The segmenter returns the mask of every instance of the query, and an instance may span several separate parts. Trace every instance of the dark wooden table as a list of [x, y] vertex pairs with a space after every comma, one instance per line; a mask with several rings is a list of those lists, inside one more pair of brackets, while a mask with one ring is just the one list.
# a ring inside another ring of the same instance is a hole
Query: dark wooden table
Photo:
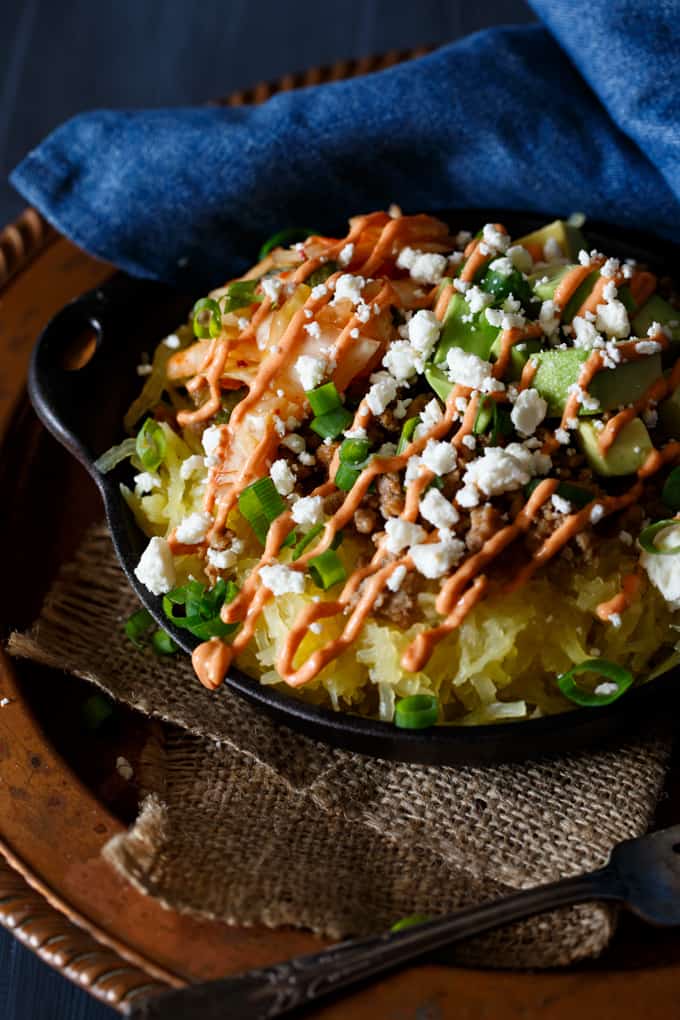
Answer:
[[[524, 0], [488, 0], [483, 4], [468, 4], [458, 0], [367, 0], [323, 5], [323, 17], [312, 3], [294, 4], [263, 0], [256, 4], [242, 0], [169, 0], [145, 4], [134, 0], [5, 0], [0, 9], [0, 225], [11, 221], [25, 205], [5, 180], [8, 172], [30, 148], [64, 119], [82, 110], [99, 106], [120, 107], [166, 106], [194, 103], [310, 66], [423, 44], [440, 44], [490, 25], [531, 21], [532, 15]], [[116, 1015], [53, 972], [0, 930], [0, 1019], [5, 1020], [111, 1020]]]

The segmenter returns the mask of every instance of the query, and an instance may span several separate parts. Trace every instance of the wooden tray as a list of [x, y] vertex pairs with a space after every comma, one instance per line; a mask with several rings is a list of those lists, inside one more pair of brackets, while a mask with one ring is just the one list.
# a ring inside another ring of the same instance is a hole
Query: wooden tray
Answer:
[[[85, 737], [77, 719], [87, 686], [63, 674], [24, 663], [13, 666], [0, 651], [0, 698], [10, 701], [0, 709], [0, 851], [0, 922], [63, 974], [122, 1011], [134, 997], [271, 962], [320, 946], [314, 937], [294, 930], [238, 929], [169, 912], [121, 880], [99, 855], [104, 842], [133, 821], [139, 792], [116, 773], [115, 758], [122, 754], [134, 765], [157, 724], [124, 710], [118, 729], [104, 736]], [[41, 429], [24, 395], [30, 349], [43, 326], [66, 301], [109, 277], [112, 268], [87, 256], [49, 228], [35, 211], [29, 210], [0, 235], [0, 520], [5, 566], [0, 598], [2, 633], [29, 625], [60, 562], [72, 555], [87, 524], [102, 515], [97, 492], [81, 468]], [[499, 1020], [540, 1016], [546, 1020], [645, 1016], [649, 1020], [666, 1020], [675, 1014], [680, 970], [680, 937], [647, 930], [625, 919], [616, 940], [600, 961], [559, 972], [523, 973], [478, 971], [432, 966], [411, 969], [317, 1012], [317, 1016], [405, 1020], [487, 1016]], [[264, 100], [275, 90], [363, 73], [394, 63], [408, 55], [390, 54], [378, 60], [344, 64], [229, 97], [229, 104]], [[674, 772], [659, 816], [663, 824], [680, 816], [680, 786]]]

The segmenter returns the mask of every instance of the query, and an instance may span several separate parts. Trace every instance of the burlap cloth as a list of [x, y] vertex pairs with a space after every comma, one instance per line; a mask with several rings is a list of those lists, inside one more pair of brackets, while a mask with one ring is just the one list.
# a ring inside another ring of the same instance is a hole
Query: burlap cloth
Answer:
[[[136, 886], [169, 907], [237, 924], [298, 925], [332, 937], [378, 930], [410, 912], [433, 914], [602, 865], [615, 842], [646, 830], [662, 787], [671, 742], [666, 738], [643, 736], [623, 747], [517, 765], [447, 768], [395, 764], [329, 749], [271, 722], [226, 688], [211, 694], [198, 684], [186, 657], [165, 660], [137, 651], [124, 636], [121, 623], [136, 603], [115, 559], [103, 525], [88, 534], [74, 562], [63, 568], [31, 633], [11, 635], [10, 653], [63, 669], [94, 682], [114, 698], [163, 720], [161, 755], [142, 778], [149, 793], [130, 832], [111, 841], [104, 850], [109, 861]], [[489, 966], [531, 967], [560, 965], [601, 952], [613, 934], [616, 916], [612, 908], [591, 904], [557, 911], [467, 943], [456, 950], [457, 960]]]

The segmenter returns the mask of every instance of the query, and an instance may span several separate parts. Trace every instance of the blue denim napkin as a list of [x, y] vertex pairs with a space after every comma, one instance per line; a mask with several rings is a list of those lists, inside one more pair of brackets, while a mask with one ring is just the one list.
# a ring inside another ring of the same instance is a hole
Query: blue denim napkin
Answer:
[[397, 202], [408, 212], [458, 206], [496, 206], [563, 214], [578, 210], [590, 216], [677, 236], [680, 218], [680, 0], [532, 0], [545, 25], [484, 31], [418, 60], [363, 78], [282, 94], [256, 108], [187, 108], [138, 111], [97, 111], [77, 116], [55, 131], [15, 169], [10, 180], [22, 194], [77, 244], [131, 272], [193, 286], [215, 284], [251, 263], [262, 239], [280, 227], [298, 225], [324, 230], [340, 227], [348, 216]]

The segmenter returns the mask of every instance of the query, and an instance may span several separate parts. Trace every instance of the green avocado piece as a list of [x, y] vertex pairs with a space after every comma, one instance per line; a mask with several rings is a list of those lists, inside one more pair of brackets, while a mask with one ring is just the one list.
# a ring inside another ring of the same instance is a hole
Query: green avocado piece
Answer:
[[610, 477], [633, 474], [640, 468], [654, 448], [648, 432], [641, 418], [636, 418], [625, 425], [605, 455], [601, 452], [598, 445], [599, 432], [591, 421], [581, 421], [578, 425], [578, 433], [583, 451], [594, 472], [600, 475]]
[[653, 294], [642, 306], [632, 320], [632, 327], [634, 336], [645, 337], [652, 323], [657, 322], [662, 325], [668, 325], [672, 322], [676, 324], [672, 328], [672, 337], [673, 341], [680, 340], [680, 311], [658, 294]]
[[559, 284], [564, 278], [575, 266], [572, 264], [563, 265], [559, 264], [551, 264], [532, 274], [528, 278], [529, 282], [536, 296], [542, 301], [552, 299]]
[[676, 389], [673, 394], [661, 403], [658, 408], [659, 416], [659, 423], [663, 432], [666, 437], [674, 439], [680, 438], [680, 390]]
[[[612, 369], [605, 369], [595, 376], [588, 388], [589, 394], [599, 401], [599, 409], [591, 411], [581, 408], [579, 414], [585, 416], [631, 403], [638, 399], [662, 373], [661, 357], [658, 353], [635, 361], [623, 363]], [[583, 364], [591, 352], [581, 348], [570, 348], [563, 350], [557, 349], [539, 352], [532, 356], [539, 366], [531, 384], [548, 402], [548, 416], [558, 416], [562, 414], [572, 385], [577, 382]]]
[[453, 388], [453, 384], [448, 378], [443, 370], [432, 364], [427, 364], [424, 373], [426, 379], [428, 383], [440, 399], [445, 402]]
[[580, 307], [589, 297], [600, 274], [598, 269], [589, 274], [576, 289], [564, 308], [561, 317], [561, 321], [566, 324], [570, 324], [576, 315]]
[[433, 359], [436, 365], [446, 361], [446, 356], [450, 348], [457, 346], [469, 353], [473, 353], [487, 361], [491, 347], [499, 331], [498, 327], [491, 326], [483, 311], [472, 316], [470, 320], [465, 322], [471, 314], [464, 296], [456, 292], [451, 299], [444, 318], [442, 331]]
[[[517, 346], [512, 346], [509, 367], [504, 376], [504, 380], [517, 381], [521, 377], [522, 371], [529, 357], [541, 350], [541, 343], [539, 339], [530, 339]], [[501, 337], [499, 335], [494, 342], [490, 351], [490, 361], [497, 361], [501, 348]], [[524, 347], [519, 351], [518, 346]]]
[[561, 247], [564, 257], [575, 262], [581, 249], [586, 249], [586, 241], [580, 230], [563, 220], [556, 220], [541, 228], [512, 242], [527, 248], [539, 246], [542, 254], [546, 242], [551, 239], [556, 241]]

